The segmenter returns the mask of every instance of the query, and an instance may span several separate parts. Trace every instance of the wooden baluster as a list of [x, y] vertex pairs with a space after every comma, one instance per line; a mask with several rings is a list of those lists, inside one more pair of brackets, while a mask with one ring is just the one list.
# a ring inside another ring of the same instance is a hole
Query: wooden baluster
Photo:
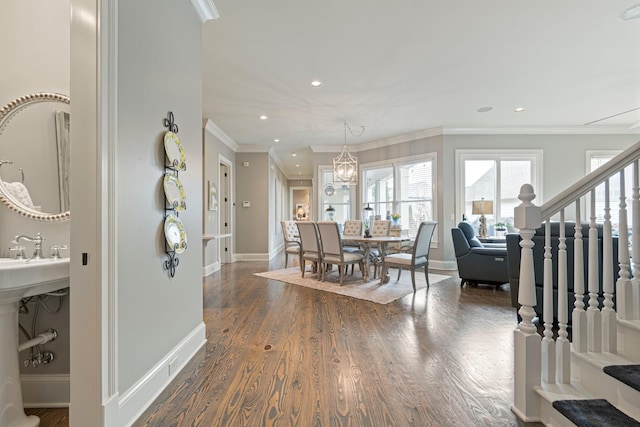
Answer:
[[568, 338], [568, 282], [567, 252], [565, 228], [565, 213], [563, 208], [560, 212], [560, 227], [558, 253], [558, 322], [559, 326], [556, 344], [557, 367], [556, 378], [558, 383], [569, 384], [571, 376], [570, 362], [571, 358], [570, 345]]
[[634, 319], [640, 319], [640, 182], [640, 161], [638, 159], [633, 163], [634, 167], [634, 176], [632, 207], [632, 211], [631, 215], [632, 221], [632, 234], [631, 239], [633, 276], [632, 282], [633, 296]]
[[602, 352], [602, 322], [598, 299], [599, 293], [599, 261], [598, 257], [599, 253], [598, 231], [596, 223], [596, 191], [592, 188], [590, 196], [590, 222], [589, 233], [588, 256], [588, 290], [589, 298], [587, 312], [587, 329], [588, 351], [595, 352]]
[[581, 218], [580, 199], [575, 201], [576, 211], [576, 216], [574, 240], [574, 293], [575, 297], [574, 308], [572, 315], [572, 337], [574, 350], [579, 353], [583, 353], [587, 351], [587, 336], [586, 313], [584, 310], [584, 291], [585, 287], [584, 272], [584, 265], [583, 242], [581, 226]]
[[538, 419], [540, 415], [540, 397], [534, 389], [541, 384], [541, 339], [537, 332], [536, 326], [531, 322], [536, 313], [533, 308], [536, 304], [535, 281], [533, 254], [532, 248], [534, 244], [532, 238], [541, 223], [541, 209], [531, 203], [535, 196], [533, 186], [526, 184], [521, 187], [518, 198], [523, 202], [514, 211], [514, 226], [520, 230], [521, 238], [521, 261], [519, 282], [518, 301], [521, 306], [518, 312], [522, 319], [514, 333], [514, 403], [513, 410], [521, 419]]
[[613, 275], [613, 256], [612, 233], [610, 209], [610, 198], [609, 179], [604, 181], [605, 201], [604, 213], [603, 236], [603, 286], [604, 298], [602, 314], [603, 351], [613, 353], [617, 352], [617, 328], [616, 313], [613, 308], [613, 294], [614, 290]]
[[618, 250], [620, 268], [619, 275], [616, 285], [616, 301], [618, 318], [624, 320], [632, 320], [634, 316], [634, 308], [632, 283], [629, 277], [629, 269], [630, 263], [628, 241], [628, 229], [625, 190], [624, 169], [620, 173], [620, 194], [618, 239], [619, 251]]
[[555, 346], [552, 329], [554, 317], [553, 306], [553, 270], [552, 265], [550, 220], [548, 218], [545, 224], [545, 247], [543, 269], [543, 311], [544, 329], [542, 343], [542, 381], [548, 383], [555, 383], [556, 369], [555, 365], [556, 361]]

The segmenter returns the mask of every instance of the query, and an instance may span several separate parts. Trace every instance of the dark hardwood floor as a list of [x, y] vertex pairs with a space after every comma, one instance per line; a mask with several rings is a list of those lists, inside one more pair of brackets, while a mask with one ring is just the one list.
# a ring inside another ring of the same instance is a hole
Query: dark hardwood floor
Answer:
[[[510, 303], [508, 285], [459, 288], [459, 279], [452, 277], [385, 306], [257, 277], [252, 273], [283, 267], [284, 259], [282, 255], [271, 262], [240, 262], [228, 265], [204, 280], [204, 317], [207, 327], [207, 343], [135, 423], [135, 427], [216, 426], [537, 426], [542, 424], [521, 423], [510, 410], [513, 399], [513, 331], [516, 325], [516, 314]], [[43, 419], [42, 427], [69, 425], [65, 410], [37, 410]]]

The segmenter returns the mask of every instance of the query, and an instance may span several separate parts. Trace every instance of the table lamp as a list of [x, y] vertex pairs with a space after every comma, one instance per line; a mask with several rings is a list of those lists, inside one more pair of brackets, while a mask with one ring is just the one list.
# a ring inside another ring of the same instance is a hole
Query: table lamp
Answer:
[[480, 218], [479, 237], [484, 238], [487, 236], [486, 218], [484, 215], [493, 214], [493, 201], [488, 201], [483, 198], [480, 200], [472, 201], [472, 214], [475, 215], [481, 214]]

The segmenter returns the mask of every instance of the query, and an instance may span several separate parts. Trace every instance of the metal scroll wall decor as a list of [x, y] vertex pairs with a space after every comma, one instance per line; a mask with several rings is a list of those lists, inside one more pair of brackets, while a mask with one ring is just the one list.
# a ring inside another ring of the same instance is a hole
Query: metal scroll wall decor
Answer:
[[186, 194], [179, 178], [179, 171], [186, 171], [186, 155], [178, 136], [178, 127], [175, 123], [173, 114], [171, 110], [163, 121], [164, 127], [168, 129], [164, 134], [165, 166], [165, 171], [163, 179], [163, 186], [166, 200], [165, 204], [164, 227], [166, 251], [168, 259], [164, 263], [164, 269], [168, 270], [170, 277], [174, 277], [179, 261], [178, 255], [184, 252], [187, 247], [187, 236], [182, 222], [179, 217], [180, 212], [186, 211]]

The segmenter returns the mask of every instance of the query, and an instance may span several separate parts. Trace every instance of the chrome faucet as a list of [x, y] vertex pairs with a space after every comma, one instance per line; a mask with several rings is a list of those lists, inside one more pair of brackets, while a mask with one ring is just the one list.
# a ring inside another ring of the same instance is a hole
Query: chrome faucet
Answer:
[[37, 233], [35, 237], [32, 237], [24, 235], [16, 235], [12, 243], [17, 244], [22, 240], [28, 241], [30, 242], [34, 242], [34, 251], [31, 259], [43, 259], [42, 248], [42, 243], [44, 240], [40, 233]]

